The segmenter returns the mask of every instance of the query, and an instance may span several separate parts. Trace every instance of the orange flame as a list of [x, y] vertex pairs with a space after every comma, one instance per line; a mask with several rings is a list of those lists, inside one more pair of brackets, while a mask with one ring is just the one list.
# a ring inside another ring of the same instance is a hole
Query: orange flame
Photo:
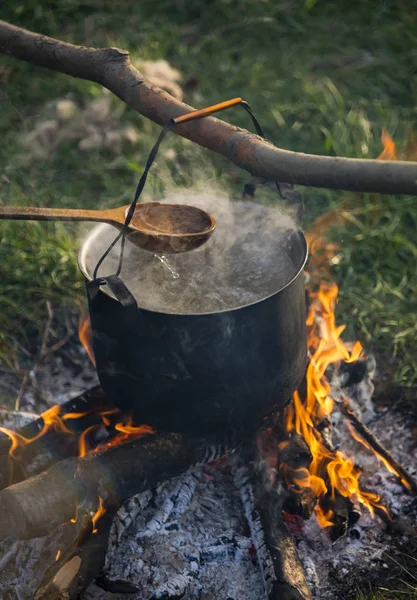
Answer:
[[[302, 477], [292, 477], [290, 482], [300, 487], [311, 487], [319, 499], [329, 493], [334, 499], [336, 491], [343, 496], [356, 500], [362, 504], [373, 514], [376, 507], [386, 510], [379, 504], [379, 496], [373, 493], [362, 491], [359, 485], [361, 470], [355, 466], [353, 459], [347, 456], [341, 451], [333, 451], [327, 447], [317, 427], [325, 419], [331, 415], [335, 403], [330, 394], [330, 386], [325, 375], [326, 370], [330, 365], [342, 360], [349, 362], [357, 360], [363, 350], [361, 344], [357, 341], [350, 351], [340, 338], [345, 326], [336, 326], [334, 311], [338, 293], [337, 285], [322, 284], [318, 292], [311, 292], [311, 302], [307, 318], [308, 336], [308, 346], [310, 360], [307, 371], [307, 389], [305, 401], [301, 400], [298, 391], [293, 394], [293, 402], [286, 410], [286, 427], [289, 432], [294, 431], [303, 436], [310, 449], [313, 459], [307, 473], [302, 473]], [[318, 505], [315, 510], [319, 523], [325, 527], [333, 523], [331, 510], [326, 512]]]
[[147, 434], [151, 434], [155, 433], [154, 429], [147, 425], [134, 425], [131, 414], [126, 417], [126, 422], [123, 420], [117, 423], [114, 427], [120, 433], [109, 441], [99, 445], [90, 452], [98, 452], [103, 450], [123, 443], [132, 439], [141, 437]]
[[79, 457], [85, 456], [89, 453], [91, 449], [88, 443], [88, 436], [94, 431], [96, 431], [102, 427], [96, 424], [86, 428], [80, 435], [78, 442], [78, 451]]
[[[27, 438], [16, 432], [0, 426], [0, 431], [9, 437], [11, 441], [9, 456], [13, 463], [20, 460], [25, 447], [39, 439], [51, 428], [66, 435], [77, 436], [78, 452], [79, 457], [118, 445], [134, 438], [155, 432], [149, 425], [135, 425], [131, 415], [121, 415], [120, 410], [116, 408], [103, 409], [99, 407], [83, 412], [61, 414], [62, 406], [56, 405], [40, 415], [43, 420], [43, 424], [41, 430], [31, 438]], [[92, 433], [101, 429], [102, 425], [96, 423], [84, 429], [80, 435], [66, 427], [65, 421], [82, 418], [91, 414], [100, 417], [104, 425], [109, 428], [112, 423], [108, 416], [117, 414], [119, 421], [114, 424], [114, 429], [119, 433], [107, 442], [93, 448], [89, 442], [89, 437]], [[13, 468], [11, 468], [10, 484], [13, 483]]]
[[128, 415], [126, 424], [120, 422], [115, 425], [115, 429], [129, 436], [133, 436], [135, 437], [143, 435], [149, 433], [153, 433], [153, 429], [150, 426], [146, 425], [135, 426], [131, 415]]
[[104, 515], [105, 511], [104, 503], [101, 497], [99, 495], [99, 506], [95, 514], [93, 515], [92, 520], [92, 525], [93, 529], [92, 534], [96, 534], [98, 530], [97, 527], [97, 523], [100, 518]]
[[366, 449], [372, 452], [383, 464], [388, 471], [398, 477], [403, 485], [409, 489], [410, 489], [410, 483], [403, 478], [396, 470], [387, 459], [378, 452], [373, 448], [356, 432], [354, 428], [348, 420], [347, 425], [350, 433], [353, 438], [358, 442], [363, 445]]
[[92, 344], [91, 335], [91, 325], [89, 317], [82, 312], [81, 311], [80, 315], [78, 332], [80, 340], [87, 353], [90, 360], [95, 367], [96, 365]]
[[61, 407], [60, 405], [56, 405], [41, 414], [41, 418], [43, 419], [43, 425], [41, 430], [31, 438], [27, 438], [15, 432], [3, 427], [0, 427], [0, 431], [9, 437], [12, 443], [9, 451], [9, 455], [12, 459], [19, 460], [19, 450], [41, 438], [51, 427], [57, 431], [58, 431], [68, 434], [72, 433], [65, 425], [62, 418], [60, 417]]
[[398, 160], [397, 149], [396, 151], [396, 146], [391, 136], [385, 128], [383, 128], [381, 138], [384, 148], [382, 152], [378, 157], [379, 160]]

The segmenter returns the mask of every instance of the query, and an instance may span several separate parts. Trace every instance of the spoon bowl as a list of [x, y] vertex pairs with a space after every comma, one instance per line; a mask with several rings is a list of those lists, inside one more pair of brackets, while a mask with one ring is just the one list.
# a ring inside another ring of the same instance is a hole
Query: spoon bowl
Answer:
[[[138, 204], [129, 225], [128, 236], [129, 241], [144, 249], [154, 252], [176, 253], [188, 252], [201, 246], [209, 239], [215, 229], [216, 223], [214, 217], [205, 211], [196, 207], [188, 205], [154, 202]], [[129, 209], [128, 205], [125, 209], [125, 216]]]

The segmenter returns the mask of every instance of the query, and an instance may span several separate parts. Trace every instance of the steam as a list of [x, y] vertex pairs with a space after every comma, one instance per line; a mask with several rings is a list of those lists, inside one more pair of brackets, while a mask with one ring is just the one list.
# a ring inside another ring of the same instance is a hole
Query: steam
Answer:
[[[294, 264], [289, 251], [290, 234], [297, 229], [295, 221], [276, 206], [267, 206], [253, 202], [232, 200], [223, 192], [217, 190], [212, 193], [189, 190], [176, 191], [164, 198], [165, 202], [190, 204], [210, 212], [217, 220], [217, 227], [209, 241], [199, 249], [183, 254], [167, 255], [162, 259], [127, 242], [123, 268], [121, 277], [135, 297], [140, 307], [159, 312], [182, 314], [200, 314], [232, 309], [258, 301], [278, 291], [288, 283], [300, 269], [302, 257], [298, 258], [298, 264]], [[116, 230], [108, 225], [99, 225], [86, 240], [82, 253], [82, 261], [90, 277], [99, 258], [115, 236]], [[117, 267], [120, 247], [118, 244], [101, 267], [98, 276], [113, 275]], [[179, 273], [179, 278], [173, 277], [173, 273]]]

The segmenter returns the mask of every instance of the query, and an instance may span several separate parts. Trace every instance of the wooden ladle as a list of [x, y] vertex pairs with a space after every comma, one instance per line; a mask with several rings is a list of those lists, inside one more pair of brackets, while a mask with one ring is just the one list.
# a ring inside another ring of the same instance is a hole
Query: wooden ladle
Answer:
[[[127, 238], [141, 248], [154, 252], [179, 253], [196, 249], [207, 241], [215, 229], [215, 219], [204, 210], [188, 205], [153, 202], [137, 204], [135, 211], [127, 229]], [[111, 224], [120, 230], [125, 222], [126, 216], [130, 207], [126, 206], [108, 210], [61, 209], [55, 208], [20, 207], [0, 207], [0, 219], [28, 220], [75, 221], [96, 221]], [[211, 106], [184, 114], [172, 120], [172, 125], [181, 125], [189, 121], [195, 120], [243, 103], [242, 98], [235, 98]]]
[[[205, 211], [196, 207], [188, 205], [151, 202], [149, 203], [139, 203], [129, 224], [127, 236], [129, 240], [141, 248], [154, 252], [178, 253], [192, 250], [197, 248], [206, 242], [214, 231], [216, 223], [214, 217]], [[0, 206], [0, 219], [51, 221], [88, 221], [109, 223], [120, 230], [124, 224], [129, 205], [108, 210], [95, 210]]]

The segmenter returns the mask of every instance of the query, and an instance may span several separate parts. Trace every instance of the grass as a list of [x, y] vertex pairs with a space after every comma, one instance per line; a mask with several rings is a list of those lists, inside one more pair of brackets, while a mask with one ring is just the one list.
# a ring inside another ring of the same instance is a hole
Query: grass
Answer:
[[374, 591], [369, 593], [359, 590], [354, 600], [417, 600], [417, 559], [409, 554], [400, 554], [398, 559], [386, 554], [384, 557], [388, 568], [386, 572], [386, 577], [387, 581], [395, 581], [397, 586], [394, 590], [387, 585], [376, 587]]
[[[165, 0], [115, 4], [109, 0], [31, 0], [9, 3], [0, 10], [1, 18], [43, 33], [77, 43], [95, 46], [114, 45], [129, 49], [133, 58], [152, 59], [165, 58], [183, 73], [187, 101], [197, 107], [242, 94], [252, 106], [272, 141], [284, 148], [322, 154], [357, 157], [376, 157], [381, 152], [381, 131], [384, 125], [401, 147], [416, 125], [417, 55], [417, 16], [404, 1], [350, 3], [346, 0], [337, 3], [309, 0], [211, 0], [206, 2]], [[22, 142], [25, 133], [31, 132], [38, 123], [54, 117], [53, 101], [70, 97], [83, 109], [92, 99], [102, 97], [101, 87], [4, 58], [0, 62], [1, 94], [0, 128], [3, 142], [0, 149], [0, 200], [5, 204], [25, 204], [59, 206], [117, 206], [130, 199], [147, 154], [159, 129], [122, 105], [116, 98], [112, 102], [112, 118], [117, 126], [133, 125], [139, 131], [139, 141], [116, 154], [103, 147], [80, 153], [75, 140], [67, 140], [43, 158], [37, 157]], [[417, 381], [417, 341], [415, 320], [417, 208], [413, 197], [356, 195], [351, 202], [359, 208], [344, 227], [331, 233], [342, 244], [333, 275], [340, 288], [338, 322], [348, 322], [348, 337], [358, 337], [381, 356], [392, 381], [404, 388], [414, 389]], [[56, 225], [2, 223], [0, 229], [0, 361], [8, 366], [16, 364], [20, 350], [46, 318], [46, 299], [56, 306], [73, 303], [83, 295], [82, 281], [76, 267], [77, 229]], [[159, 160], [146, 191], [159, 195], [168, 172], [178, 184], [188, 185], [198, 171], [201, 179], [219, 178], [232, 191], [248, 178], [221, 158], [197, 149], [171, 135], [163, 145], [176, 151], [177, 161]], [[345, 193], [306, 188], [304, 229], [318, 216], [339, 205]], [[251, 126], [245, 113], [236, 108], [223, 118], [245, 127]]]

